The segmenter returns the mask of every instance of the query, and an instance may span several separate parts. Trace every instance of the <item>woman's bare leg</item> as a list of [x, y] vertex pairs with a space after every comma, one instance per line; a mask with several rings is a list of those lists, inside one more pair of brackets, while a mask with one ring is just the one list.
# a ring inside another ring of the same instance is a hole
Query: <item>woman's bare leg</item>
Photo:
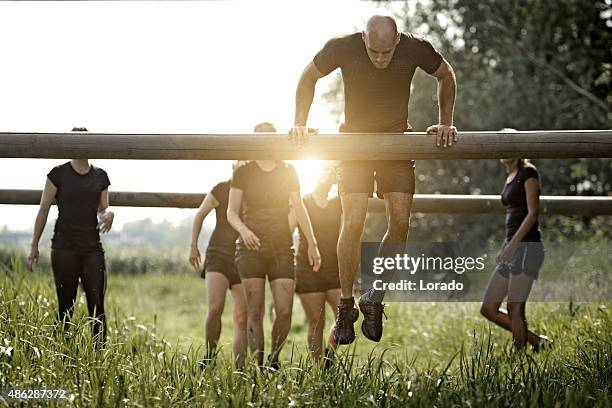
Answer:
[[299, 295], [308, 323], [308, 331], [307, 338], [310, 352], [315, 360], [317, 360], [321, 357], [323, 340], [323, 331], [325, 324], [325, 310], [326, 294], [323, 292], [313, 292]]
[[206, 358], [211, 358], [216, 350], [221, 331], [221, 319], [224, 308], [226, 292], [229, 287], [229, 282], [225, 275], [218, 272], [206, 272], [206, 279], [208, 308], [205, 326], [206, 345], [207, 349], [206, 354]]
[[516, 275], [511, 275], [510, 278], [508, 293], [508, 314], [512, 322], [512, 327], [513, 341], [516, 348], [520, 349], [524, 348], [528, 340], [528, 328], [525, 311], [527, 299], [530, 293], [533, 283], [533, 278], [523, 273]]
[[[513, 332], [512, 315], [516, 315], [520, 319], [521, 310], [519, 307], [515, 313], [512, 305], [518, 302], [508, 302], [510, 312], [500, 307], [503, 299], [509, 291], [510, 281], [498, 273], [494, 273], [491, 278], [487, 287], [484, 301], [481, 306], [480, 313], [490, 321], [507, 330]], [[539, 335], [527, 330], [526, 321], [524, 327], [527, 333], [527, 337], [526, 341], [533, 345], [539, 344]], [[516, 331], [520, 331], [519, 325], [523, 327], [518, 321]], [[525, 308], [523, 304], [522, 311], [524, 317]]]
[[233, 318], [234, 326], [233, 347], [233, 351], [235, 358], [236, 366], [241, 369], [244, 367], [247, 344], [247, 310], [244, 289], [242, 284], [236, 284], [231, 287], [233, 306]]
[[[332, 309], [334, 316], [334, 322], [337, 318], [338, 308], [339, 301], [341, 296], [341, 289], [337, 288], [339, 289], [334, 289], [326, 291], [326, 300]], [[336, 344], [333, 337], [333, 326], [328, 333], [327, 343], [327, 347], [335, 349], [337, 345]]]
[[264, 341], [263, 320], [263, 313], [265, 306], [265, 279], [261, 278], [250, 278], [246, 279], [242, 279], [242, 285], [244, 289], [247, 311], [247, 339], [250, 351], [255, 355], [258, 365], [263, 366]]
[[270, 282], [271, 289], [274, 302], [275, 318], [272, 327], [272, 346], [270, 356], [270, 361], [272, 362], [277, 360], [283, 345], [288, 335], [291, 325], [293, 302], [293, 298], [295, 287], [295, 283], [293, 279], [285, 278], [279, 278]]

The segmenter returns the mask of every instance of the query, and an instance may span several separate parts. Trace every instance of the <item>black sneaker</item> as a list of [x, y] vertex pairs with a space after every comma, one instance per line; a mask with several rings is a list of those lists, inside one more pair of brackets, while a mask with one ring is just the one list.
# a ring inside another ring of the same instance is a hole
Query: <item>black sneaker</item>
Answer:
[[326, 370], [330, 369], [333, 365], [335, 357], [335, 350], [330, 347], [325, 349], [324, 362], [323, 368]]
[[537, 353], [543, 350], [549, 350], [553, 348], [554, 344], [554, 342], [546, 336], [542, 335], [538, 335], [539, 340], [538, 343], [533, 345], [532, 348], [533, 352]]
[[359, 300], [359, 308], [364, 316], [361, 327], [363, 335], [371, 341], [379, 342], [382, 336], [383, 329], [382, 321], [382, 317], [384, 313], [384, 303], [370, 300], [368, 300], [364, 293]]
[[341, 298], [338, 307], [338, 316], [333, 329], [334, 342], [338, 345], [346, 345], [352, 343], [355, 339], [354, 324], [358, 318], [359, 313], [354, 304], [354, 298], [351, 297], [347, 299]]
[[271, 355], [269, 355], [267, 359], [266, 367], [267, 367], [273, 371], [277, 371], [281, 368], [281, 364], [277, 357], [276, 359], [272, 360], [271, 359]]
[[198, 364], [200, 369], [202, 370], [206, 369], [207, 366], [211, 365], [213, 361], [212, 358], [204, 357]]

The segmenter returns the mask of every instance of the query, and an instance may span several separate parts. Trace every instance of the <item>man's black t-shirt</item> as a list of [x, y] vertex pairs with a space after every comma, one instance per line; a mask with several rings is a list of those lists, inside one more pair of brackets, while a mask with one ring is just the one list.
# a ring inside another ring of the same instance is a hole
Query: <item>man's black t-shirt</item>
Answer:
[[291, 164], [279, 161], [272, 171], [263, 171], [255, 161], [250, 161], [246, 164], [239, 167], [234, 171], [230, 187], [239, 189], [243, 191], [242, 210], [242, 220], [249, 229], [254, 232], [263, 243], [264, 247], [266, 243], [278, 244], [284, 247], [293, 244], [288, 224], [289, 202], [291, 192], [299, 192], [299, 182], [295, 169]]
[[[320, 271], [333, 271], [338, 269], [337, 247], [340, 229], [342, 208], [339, 197], [336, 197], [328, 201], [326, 207], [320, 207], [310, 195], [306, 195], [303, 199], [304, 204], [307, 210], [310, 219], [321, 256], [321, 264]], [[297, 267], [304, 269], [312, 269], [308, 260], [308, 244], [301, 228], [299, 234], [299, 242], [297, 254]]]
[[209, 241], [208, 247], [221, 248], [230, 248], [233, 255], [236, 240], [239, 234], [237, 233], [229, 223], [227, 219], [227, 211], [230, 185], [230, 181], [223, 181], [214, 186], [210, 193], [216, 199], [219, 204], [215, 209], [216, 217], [216, 223], [213, 232]]
[[[527, 215], [528, 211], [525, 188], [524, 183], [530, 178], [540, 179], [537, 170], [531, 166], [525, 166], [519, 165], [517, 173], [512, 181], [505, 184], [501, 196], [502, 203], [507, 207], [505, 224], [506, 228], [506, 237], [509, 241], [514, 235]], [[538, 220], [536, 222], [522, 241], [529, 242], [539, 242], [541, 239]]]
[[412, 34], [402, 34], [391, 61], [386, 69], [377, 69], [368, 57], [361, 33], [356, 33], [347, 36], [334, 38], [327, 42], [313, 59], [315, 65], [322, 74], [327, 75], [337, 68], [341, 68], [344, 85], [345, 103], [345, 122], [341, 130], [347, 132], [406, 132], [411, 82], [417, 66], [431, 75], [437, 70], [443, 59], [428, 41]]
[[101, 249], [101, 245], [99, 236], [97, 215], [101, 192], [107, 189], [110, 183], [107, 173], [103, 169], [90, 165], [89, 171], [85, 174], [80, 174], [75, 171], [70, 162], [52, 168], [47, 176], [57, 189], [56, 198], [59, 214], [56, 222], [52, 244], [52, 249], [66, 249], [87, 251]]

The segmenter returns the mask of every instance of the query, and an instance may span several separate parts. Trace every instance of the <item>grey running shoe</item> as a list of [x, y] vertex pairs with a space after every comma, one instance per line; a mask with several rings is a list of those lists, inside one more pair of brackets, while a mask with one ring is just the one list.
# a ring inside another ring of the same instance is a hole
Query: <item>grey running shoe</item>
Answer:
[[346, 345], [352, 343], [355, 339], [354, 324], [358, 318], [359, 313], [354, 304], [354, 298], [352, 297], [348, 299], [341, 298], [338, 307], [338, 316], [333, 329], [333, 334], [334, 340], [337, 345]]

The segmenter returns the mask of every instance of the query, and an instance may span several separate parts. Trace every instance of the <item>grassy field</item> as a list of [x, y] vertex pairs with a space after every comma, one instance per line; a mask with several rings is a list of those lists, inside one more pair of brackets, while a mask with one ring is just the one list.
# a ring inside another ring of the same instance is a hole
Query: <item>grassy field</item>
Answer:
[[[512, 351], [510, 334], [491, 326], [479, 316], [477, 303], [394, 303], [388, 306], [383, 340], [379, 345], [368, 341], [359, 333], [355, 345], [344, 349], [332, 368], [326, 371], [309, 360], [306, 348], [306, 326], [299, 302], [295, 302], [293, 327], [281, 358], [284, 364], [280, 372], [260, 374], [252, 363], [244, 372], [235, 372], [230, 363], [231, 302], [228, 296], [221, 340], [223, 346], [220, 361], [202, 371], [196, 366], [203, 353], [203, 323], [206, 310], [204, 281], [194, 274], [162, 275], [110, 276], [107, 295], [107, 312], [109, 319], [109, 340], [105, 350], [95, 351], [84, 327], [86, 306], [81, 295], [75, 321], [78, 331], [68, 340], [54, 329], [55, 295], [50, 272], [27, 273], [18, 262], [0, 273], [0, 387], [5, 407], [15, 403], [6, 400], [6, 388], [62, 388], [72, 394], [69, 402], [29, 402], [47, 406], [255, 406], [518, 406], [541, 407], [612, 406], [612, 303], [535, 303], [528, 306], [529, 327], [554, 339], [555, 348], [540, 353]], [[266, 318], [266, 329], [269, 334], [269, 322]]]

